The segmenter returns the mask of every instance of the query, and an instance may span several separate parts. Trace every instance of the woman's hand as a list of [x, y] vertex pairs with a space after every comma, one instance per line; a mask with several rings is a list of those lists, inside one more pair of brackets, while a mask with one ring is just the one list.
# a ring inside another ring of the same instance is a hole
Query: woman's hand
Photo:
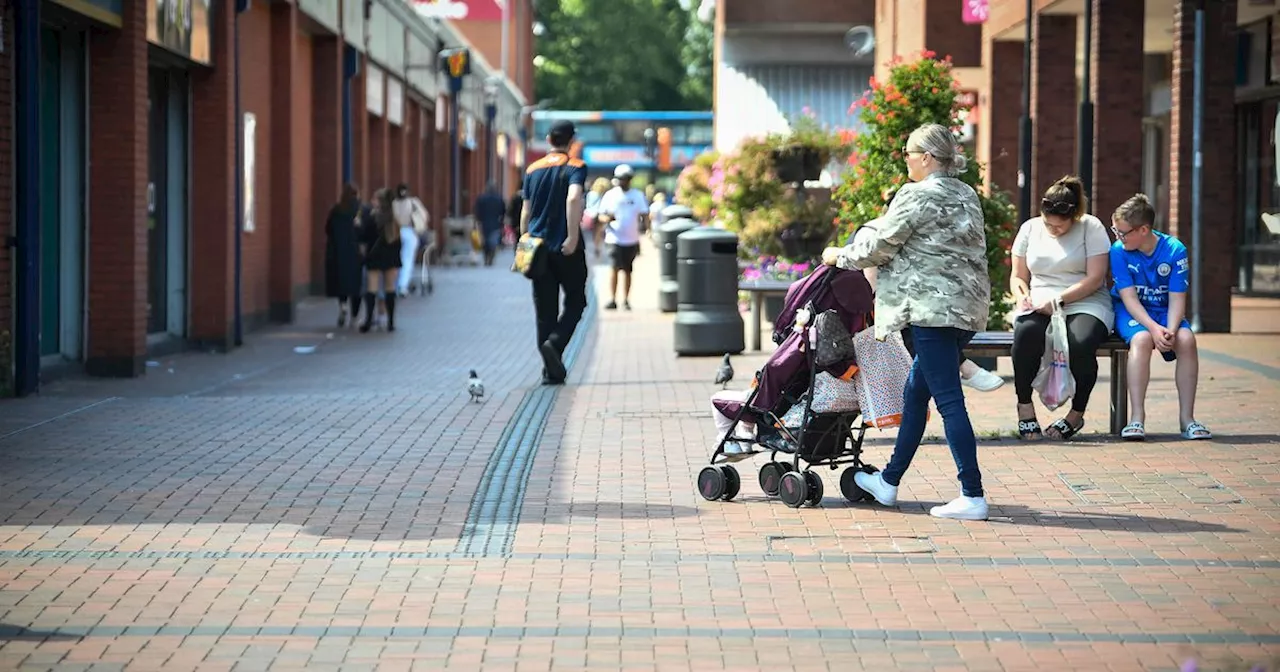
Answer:
[[1054, 313], [1055, 305], [1060, 300], [1056, 298], [1052, 298], [1034, 306], [1035, 312], [1050, 316]]
[[838, 247], [827, 247], [822, 254], [822, 263], [829, 266], [835, 266], [843, 249]]

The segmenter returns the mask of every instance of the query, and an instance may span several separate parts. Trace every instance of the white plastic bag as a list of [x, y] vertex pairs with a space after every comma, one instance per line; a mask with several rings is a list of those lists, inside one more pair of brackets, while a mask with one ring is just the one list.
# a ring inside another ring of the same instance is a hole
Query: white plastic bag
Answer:
[[896, 332], [889, 335], [884, 342], [875, 340], [874, 327], [868, 327], [854, 336], [856, 356], [859, 369], [853, 378], [857, 382], [863, 420], [868, 424], [879, 429], [900, 426], [902, 417], [905, 385], [912, 366], [912, 359], [905, 347], [900, 334]]
[[1033, 388], [1039, 392], [1041, 400], [1048, 409], [1055, 410], [1067, 402], [1075, 394], [1075, 381], [1069, 367], [1069, 353], [1066, 321], [1061, 306], [1057, 305], [1051, 318], [1046, 334], [1046, 346], [1039, 372], [1033, 382]]

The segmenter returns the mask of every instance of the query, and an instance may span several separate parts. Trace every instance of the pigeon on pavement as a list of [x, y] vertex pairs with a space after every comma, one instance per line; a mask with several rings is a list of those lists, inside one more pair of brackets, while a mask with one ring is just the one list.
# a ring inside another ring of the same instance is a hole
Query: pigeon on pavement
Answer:
[[726, 353], [717, 371], [715, 379], [715, 384], [721, 384], [723, 390], [734, 377], [734, 371], [730, 361], [730, 354]]
[[482, 401], [485, 391], [484, 385], [478, 376], [475, 370], [470, 370], [467, 388], [468, 393], [473, 401], [478, 402]]

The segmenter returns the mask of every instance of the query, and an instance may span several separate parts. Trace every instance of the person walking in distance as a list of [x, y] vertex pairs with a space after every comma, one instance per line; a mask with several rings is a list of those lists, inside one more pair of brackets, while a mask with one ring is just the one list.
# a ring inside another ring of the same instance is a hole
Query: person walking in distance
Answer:
[[622, 275], [622, 293], [624, 310], [631, 310], [629, 299], [633, 263], [639, 251], [641, 229], [648, 214], [647, 201], [643, 192], [631, 186], [634, 170], [624, 163], [615, 169], [616, 186], [606, 193], [600, 202], [598, 220], [606, 228], [605, 240], [612, 263], [611, 284], [611, 300], [604, 308], [615, 311], [618, 307], [617, 299], [619, 276]]
[[366, 225], [362, 245], [364, 250], [367, 273], [365, 320], [359, 329], [363, 333], [368, 332], [372, 327], [377, 294], [381, 290], [385, 295], [385, 301], [388, 331], [395, 331], [396, 284], [401, 267], [401, 257], [402, 245], [400, 228], [393, 215], [393, 202], [391, 190], [385, 188], [376, 191], [373, 212]]
[[353, 325], [357, 320], [361, 302], [361, 293], [363, 289], [362, 262], [359, 244], [361, 231], [361, 205], [357, 186], [349, 182], [344, 186], [340, 201], [331, 208], [325, 223], [326, 246], [325, 251], [325, 274], [326, 296], [337, 299], [339, 307], [338, 326], [345, 327], [349, 318]]
[[411, 195], [407, 185], [402, 183], [397, 188], [392, 210], [395, 220], [400, 230], [401, 248], [401, 265], [403, 272], [399, 274], [396, 285], [396, 291], [400, 297], [406, 297], [409, 291], [416, 262], [416, 256], [419, 245], [419, 233], [425, 233], [429, 220], [429, 214], [422, 202], [415, 196]]
[[[569, 156], [568, 150], [577, 130], [572, 122], [559, 120], [551, 128], [547, 140], [552, 149], [549, 154], [528, 167], [524, 183], [524, 198], [519, 232], [543, 239], [540, 255], [545, 256], [539, 273], [531, 279], [537, 328], [538, 349], [544, 363], [543, 384], [562, 385], [568, 375], [562, 357], [586, 307], [587, 266], [580, 225], [585, 205], [584, 194], [587, 170], [584, 161]], [[563, 313], [560, 308], [561, 290], [564, 294]]]
[[492, 266], [495, 258], [497, 249], [501, 241], [502, 229], [502, 221], [506, 206], [494, 182], [489, 182], [481, 195], [477, 198], [474, 209], [475, 216], [480, 225], [485, 266]]

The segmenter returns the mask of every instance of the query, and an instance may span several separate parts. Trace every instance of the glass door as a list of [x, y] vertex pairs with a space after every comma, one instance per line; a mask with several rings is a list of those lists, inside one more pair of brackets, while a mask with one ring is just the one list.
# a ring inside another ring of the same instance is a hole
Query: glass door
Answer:
[[168, 298], [167, 238], [168, 220], [167, 200], [168, 146], [168, 72], [152, 68], [149, 73], [148, 101], [149, 125], [149, 179], [147, 188], [148, 238], [148, 299], [147, 332], [152, 334], [166, 331]]

